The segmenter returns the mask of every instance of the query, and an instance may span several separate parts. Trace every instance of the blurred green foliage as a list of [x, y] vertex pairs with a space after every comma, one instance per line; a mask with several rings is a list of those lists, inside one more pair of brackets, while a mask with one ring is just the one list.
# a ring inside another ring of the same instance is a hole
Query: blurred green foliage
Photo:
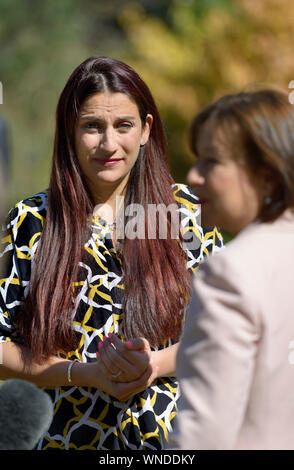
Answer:
[[8, 197], [8, 205], [14, 204], [17, 200], [43, 189], [48, 185], [53, 145], [55, 110], [59, 95], [67, 79], [75, 67], [89, 56], [108, 55], [125, 61], [134, 67], [148, 84], [156, 100], [167, 130], [172, 172], [176, 181], [183, 182], [187, 172], [193, 161], [187, 145], [187, 132], [191, 119], [200, 108], [222, 94], [245, 89], [257, 83], [270, 83], [287, 89], [289, 81], [294, 78], [292, 55], [293, 43], [293, 9], [292, 0], [174, 0], [144, 0], [140, 1], [120, 0], [99, 1], [89, 0], [21, 0], [0, 0], [0, 42], [1, 46], [0, 79], [3, 85], [3, 102], [0, 106], [0, 113], [6, 117], [10, 123], [12, 138], [12, 171]]

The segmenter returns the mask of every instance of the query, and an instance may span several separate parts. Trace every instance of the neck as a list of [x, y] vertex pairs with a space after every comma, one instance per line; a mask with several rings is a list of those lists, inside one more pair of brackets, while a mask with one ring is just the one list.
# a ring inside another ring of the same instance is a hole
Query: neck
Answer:
[[94, 188], [93, 192], [90, 188], [94, 201], [96, 205], [94, 209], [94, 215], [98, 215], [105, 219], [107, 222], [111, 223], [115, 220], [120, 208], [123, 204], [124, 199], [127, 189], [127, 185], [128, 181], [122, 180], [119, 184], [111, 185], [112, 184], [103, 185], [99, 184], [99, 188]]

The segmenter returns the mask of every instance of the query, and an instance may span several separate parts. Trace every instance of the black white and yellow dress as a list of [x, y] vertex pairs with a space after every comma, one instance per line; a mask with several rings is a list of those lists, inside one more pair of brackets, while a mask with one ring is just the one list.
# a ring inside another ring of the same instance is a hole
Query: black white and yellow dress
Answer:
[[[94, 388], [87, 387], [63, 386], [46, 390], [54, 404], [54, 416], [51, 426], [38, 442], [37, 449], [77, 449], [81, 450], [112, 449], [160, 449], [172, 428], [172, 423], [177, 411], [177, 402], [180, 392], [175, 377], [157, 379], [148, 389], [123, 402]], [[73, 325], [78, 338], [77, 348], [69, 353], [60, 352], [61, 356], [86, 362], [95, 361], [99, 342], [110, 333], [122, 333], [120, 329], [123, 315], [122, 308], [122, 300], [124, 292], [121, 257], [119, 251], [115, 250], [105, 224], [94, 218], [92, 222], [94, 229], [85, 245], [85, 249], [91, 257], [91, 263], [82, 265], [85, 271], [85, 280], [79, 287], [76, 312], [73, 318]], [[18, 309], [28, 290], [34, 257], [46, 215], [47, 192], [41, 192], [18, 203], [10, 212], [2, 247], [8, 269], [0, 282], [0, 342], [11, 341], [19, 341], [17, 326]], [[187, 186], [176, 184], [174, 188], [174, 196], [181, 212], [181, 221], [183, 232], [191, 232], [200, 241], [191, 249], [187, 249], [188, 257], [187, 268], [194, 273], [205, 256], [222, 249], [222, 238], [216, 228], [205, 233], [198, 222], [200, 208], [195, 197]]]

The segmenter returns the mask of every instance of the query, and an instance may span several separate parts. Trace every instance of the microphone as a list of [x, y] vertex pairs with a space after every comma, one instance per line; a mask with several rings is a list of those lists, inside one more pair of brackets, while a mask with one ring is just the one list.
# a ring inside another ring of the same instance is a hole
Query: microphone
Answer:
[[41, 390], [34, 384], [25, 380], [15, 379], [7, 379], [0, 388], [0, 450], [32, 450], [36, 445], [43, 433], [46, 432], [50, 425], [53, 417], [53, 405], [47, 393]]

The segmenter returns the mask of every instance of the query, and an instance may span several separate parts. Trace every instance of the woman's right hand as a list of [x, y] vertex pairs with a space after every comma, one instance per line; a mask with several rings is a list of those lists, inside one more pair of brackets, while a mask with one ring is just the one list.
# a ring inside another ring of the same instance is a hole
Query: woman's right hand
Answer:
[[100, 367], [104, 374], [113, 382], [131, 382], [139, 379], [149, 366], [151, 359], [151, 349], [148, 341], [143, 338], [138, 338], [125, 342], [121, 341], [117, 335], [109, 335], [104, 341], [99, 343], [99, 352], [97, 355], [97, 359]]
[[[99, 361], [87, 364], [87, 373], [89, 386], [96, 388], [114, 397], [123, 402], [127, 400], [136, 394], [144, 390], [150, 386], [158, 376], [158, 367], [151, 361], [141, 376], [135, 380], [128, 382], [115, 382], [109, 379], [109, 377], [103, 373], [100, 362]], [[90, 371], [90, 377], [88, 376]]]

